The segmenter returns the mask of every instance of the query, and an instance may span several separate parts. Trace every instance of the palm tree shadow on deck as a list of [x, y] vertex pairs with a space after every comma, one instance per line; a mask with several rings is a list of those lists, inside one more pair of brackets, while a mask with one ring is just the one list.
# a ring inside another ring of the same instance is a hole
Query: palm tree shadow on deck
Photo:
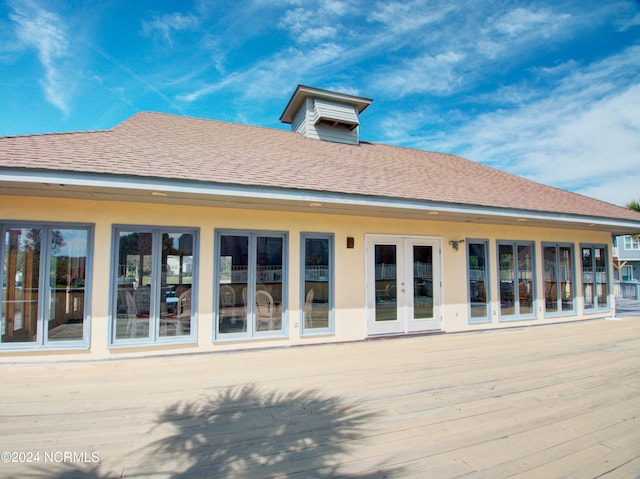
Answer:
[[[167, 408], [158, 419], [158, 424], [171, 424], [175, 429], [175, 433], [155, 443], [152, 451], [155, 456], [192, 464], [183, 472], [175, 474], [175, 478], [191, 477], [246, 478], [296, 475], [305, 478], [350, 477], [340, 472], [342, 461], [357, 448], [352, 442], [364, 437], [364, 428], [375, 419], [375, 415], [357, 406], [345, 404], [340, 398], [323, 396], [319, 391], [303, 390], [285, 393], [260, 390], [251, 385], [228, 390], [202, 403], [180, 403]], [[369, 478], [391, 477], [400, 471], [378, 468], [375, 473], [353, 476]]]
[[[356, 463], [346, 467], [342, 463], [359, 460], [357, 450], [367, 435], [367, 427], [377, 418], [377, 414], [367, 411], [360, 406], [347, 404], [338, 396], [327, 396], [315, 390], [302, 390], [286, 392], [260, 390], [251, 384], [226, 390], [213, 397], [196, 401], [173, 404], [160, 413], [152, 430], [159, 427], [172, 431], [169, 435], [144, 447], [144, 459], [134, 466], [125, 469], [122, 477], [144, 477], [158, 474], [177, 479], [200, 477], [231, 479], [279, 477], [296, 477], [308, 479], [343, 478], [390, 478], [402, 475], [402, 468], [371, 464], [365, 454], [361, 473], [352, 472], [360, 470]], [[86, 477], [97, 479], [109, 479], [96, 468], [89, 471], [67, 468], [54, 478], [59, 479]]]

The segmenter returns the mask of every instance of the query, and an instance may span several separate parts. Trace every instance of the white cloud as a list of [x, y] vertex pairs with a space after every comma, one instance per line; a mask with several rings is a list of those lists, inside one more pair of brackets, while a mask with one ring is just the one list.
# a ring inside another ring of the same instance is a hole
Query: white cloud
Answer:
[[14, 22], [19, 40], [25, 48], [35, 48], [38, 52], [38, 58], [44, 69], [45, 73], [41, 83], [47, 101], [66, 114], [68, 114], [68, 95], [69, 83], [63, 72], [64, 68], [62, 64], [66, 58], [70, 56], [66, 27], [61, 18], [56, 14], [41, 7], [35, 2], [29, 0], [18, 2], [8, 2], [14, 11], [8, 17]]
[[330, 43], [324, 43], [310, 50], [300, 50], [293, 47], [280, 52], [246, 70], [233, 72], [217, 82], [209, 84], [190, 93], [182, 95], [178, 99], [189, 102], [193, 102], [204, 96], [220, 91], [225, 88], [232, 89], [240, 92], [244, 98], [264, 98], [270, 96], [279, 96], [283, 90], [288, 92], [297, 79], [314, 75], [317, 70], [342, 57], [343, 47]]
[[148, 35], [153, 35], [157, 30], [169, 44], [172, 44], [172, 39], [171, 35], [172, 31], [189, 30], [197, 27], [200, 24], [198, 18], [191, 14], [187, 15], [179, 13], [171, 13], [156, 17], [149, 21], [143, 20], [142, 24], [143, 34]]
[[285, 11], [280, 20], [278, 26], [289, 33], [290, 37], [296, 42], [301, 44], [316, 43], [333, 39], [343, 27], [340, 22], [340, 19], [349, 12], [351, 7], [348, 2], [337, 0], [323, 0], [316, 3], [305, 3], [304, 7], [300, 6]]
[[[552, 92], [542, 92], [514, 108], [494, 111], [480, 116], [446, 133], [443, 138], [433, 138], [420, 146], [435, 147], [441, 151], [450, 151], [544, 183], [587, 194], [597, 193], [599, 198], [621, 205], [638, 194], [638, 183], [628, 182], [629, 178], [637, 178], [640, 172], [638, 153], [640, 149], [640, 83], [628, 81], [640, 74], [640, 46], [634, 46], [617, 55], [580, 70], [573, 70]], [[616, 178], [621, 180], [616, 187]]]
[[403, 96], [414, 93], [429, 93], [439, 95], [450, 94], [456, 91], [464, 81], [458, 68], [466, 58], [464, 54], [452, 51], [448, 51], [434, 56], [427, 55], [405, 62], [399, 72], [395, 69], [376, 78], [372, 83], [373, 87], [378, 90], [384, 90], [395, 96]]
[[494, 19], [490, 24], [497, 33], [505, 35], [511, 38], [523, 35], [527, 33], [532, 33], [540, 40], [549, 37], [572, 17], [567, 14], [559, 14], [549, 10], [543, 9], [535, 11], [525, 8], [516, 8]]

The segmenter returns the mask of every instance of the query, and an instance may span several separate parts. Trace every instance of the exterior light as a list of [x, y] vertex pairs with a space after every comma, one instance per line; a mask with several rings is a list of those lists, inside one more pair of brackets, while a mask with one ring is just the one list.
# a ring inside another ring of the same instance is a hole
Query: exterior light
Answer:
[[460, 244], [465, 242], [464, 238], [460, 240], [450, 240], [449, 243], [455, 251], [458, 251], [459, 247]]

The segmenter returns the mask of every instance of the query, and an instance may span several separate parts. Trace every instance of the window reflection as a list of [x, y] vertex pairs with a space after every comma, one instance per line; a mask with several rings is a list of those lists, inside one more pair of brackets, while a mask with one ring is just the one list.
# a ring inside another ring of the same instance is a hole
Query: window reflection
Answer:
[[331, 237], [314, 237], [310, 235], [304, 238], [304, 292], [303, 303], [304, 330], [327, 330], [330, 326], [330, 315], [332, 290], [331, 251]]
[[248, 337], [259, 334], [282, 331], [284, 327], [283, 320], [285, 291], [284, 286], [284, 268], [285, 236], [278, 234], [245, 233], [247, 234], [221, 234], [219, 242], [218, 268], [219, 272], [218, 295], [218, 311], [217, 332], [222, 335], [242, 335]]
[[3, 229], [3, 249], [2, 332], [1, 343], [27, 343], [45, 346], [49, 343], [61, 343], [67, 341], [84, 341], [86, 322], [85, 292], [90, 230], [86, 228], [62, 228], [49, 225], [26, 227], [10, 227]]
[[375, 244], [375, 322], [392, 321], [397, 321], [397, 278], [396, 245], [389, 245]]
[[500, 313], [502, 317], [509, 317], [530, 316], [535, 314], [534, 304], [535, 294], [534, 288], [535, 282], [534, 247], [532, 243], [521, 243], [517, 242], [509, 243], [503, 242], [498, 245], [500, 287]]
[[588, 310], [591, 309], [600, 309], [608, 307], [608, 272], [606, 248], [601, 246], [584, 246], [581, 248], [582, 254], [582, 270], [583, 292], [584, 308]]
[[53, 229], [51, 236], [51, 253], [49, 287], [51, 292], [48, 323], [48, 337], [49, 341], [81, 340], [83, 336], [85, 301], [86, 265], [88, 242], [88, 232], [84, 230], [73, 230]]
[[469, 292], [471, 321], [484, 319], [489, 321], [489, 305], [487, 299], [488, 284], [489, 286], [488, 275], [487, 244], [484, 242], [474, 242], [468, 241]]
[[191, 232], [167, 231], [139, 231], [125, 230], [118, 232], [118, 256], [115, 339], [145, 339], [154, 341], [156, 338], [190, 336], [192, 328], [192, 290], [194, 270], [194, 250], [195, 234]]

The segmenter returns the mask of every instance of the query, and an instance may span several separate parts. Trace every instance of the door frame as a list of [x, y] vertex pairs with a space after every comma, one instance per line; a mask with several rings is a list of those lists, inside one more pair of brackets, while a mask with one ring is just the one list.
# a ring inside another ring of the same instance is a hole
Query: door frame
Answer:
[[[406, 334], [442, 330], [443, 302], [443, 269], [442, 238], [433, 236], [378, 234], [365, 234], [365, 304], [366, 332], [367, 336], [373, 336], [391, 334]], [[404, 291], [398, 291], [398, 319], [394, 321], [376, 322], [375, 317], [376, 312], [375, 269], [375, 246], [378, 244], [396, 245], [397, 281], [413, 281], [413, 267], [412, 247], [417, 245], [431, 246], [433, 255], [432, 273], [433, 281], [433, 318], [423, 319], [413, 319], [413, 288], [404, 287]]]

